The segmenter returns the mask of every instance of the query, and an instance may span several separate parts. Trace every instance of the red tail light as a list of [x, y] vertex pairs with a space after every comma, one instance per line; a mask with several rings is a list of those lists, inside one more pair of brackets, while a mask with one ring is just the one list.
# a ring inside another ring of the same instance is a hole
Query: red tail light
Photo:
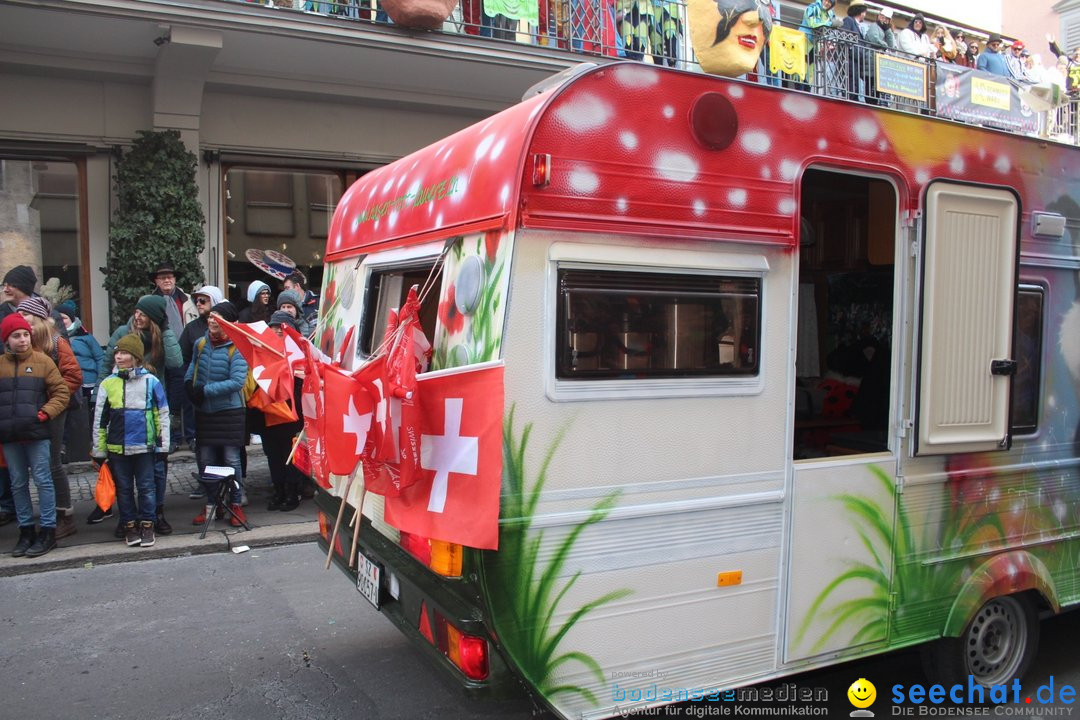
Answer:
[[487, 678], [489, 671], [487, 650], [489, 646], [484, 638], [464, 634], [454, 626], [443, 616], [435, 610], [437, 646], [466, 677], [473, 680], [483, 680]]

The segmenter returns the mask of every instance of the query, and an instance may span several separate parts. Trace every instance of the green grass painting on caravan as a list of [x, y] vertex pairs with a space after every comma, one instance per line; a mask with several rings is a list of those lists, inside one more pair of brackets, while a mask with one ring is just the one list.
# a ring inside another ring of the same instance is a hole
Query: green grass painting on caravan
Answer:
[[564, 648], [563, 643], [573, 626], [599, 607], [627, 596], [632, 592], [624, 588], [608, 592], [574, 609], [560, 625], [554, 617], [581, 575], [578, 569], [563, 584], [558, 583], [576, 542], [586, 529], [602, 521], [615, 505], [619, 494], [616, 490], [592, 506], [589, 516], [558, 541], [547, 563], [541, 566], [539, 559], [544, 542], [544, 530], [534, 530], [532, 523], [547, 477], [548, 470], [565, 430], [557, 435], [548, 449], [531, 487], [526, 488], [525, 456], [532, 429], [532, 424], [525, 424], [519, 439], [514, 434], [514, 411], [511, 407], [504, 428], [504, 491], [500, 516], [509, 521], [500, 528], [500, 551], [481, 553], [481, 578], [499, 641], [522, 673], [539, 693], [549, 699], [561, 694], [575, 694], [596, 705], [597, 699], [592, 691], [579, 685], [559, 684], [556, 671], [570, 663], [580, 663], [601, 683], [604, 679], [603, 670], [592, 656], [581, 650]]

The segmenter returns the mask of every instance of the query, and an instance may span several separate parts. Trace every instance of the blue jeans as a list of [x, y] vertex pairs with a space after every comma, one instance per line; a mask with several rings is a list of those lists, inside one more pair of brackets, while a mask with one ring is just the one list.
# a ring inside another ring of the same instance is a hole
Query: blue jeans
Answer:
[[156, 517], [156, 504], [155, 461], [153, 453], [143, 453], [128, 455], [122, 455], [110, 453], [108, 459], [116, 488], [117, 503], [120, 514], [120, 521], [125, 524], [137, 521], [154, 521]]
[[229, 466], [234, 469], [237, 485], [231, 488], [229, 504], [241, 504], [241, 498], [242, 477], [241, 460], [242, 446], [209, 446], [198, 444], [196, 450], [196, 455], [200, 476], [207, 465]]
[[50, 470], [50, 440], [44, 439], [23, 443], [4, 443], [3, 448], [10, 475], [18, 525], [22, 527], [34, 526], [34, 511], [29, 489], [29, 481], [31, 473], [37, 489], [40, 507], [40, 523], [42, 528], [56, 528], [56, 497]]

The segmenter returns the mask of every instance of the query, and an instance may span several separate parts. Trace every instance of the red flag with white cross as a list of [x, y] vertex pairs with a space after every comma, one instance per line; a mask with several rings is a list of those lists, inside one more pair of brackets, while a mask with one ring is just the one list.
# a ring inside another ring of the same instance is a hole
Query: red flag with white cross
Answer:
[[304, 430], [311, 467], [311, 476], [321, 487], [330, 489], [325, 443], [325, 419], [322, 382], [323, 366], [319, 359], [309, 353], [305, 355], [304, 374], [301, 399], [302, 413], [304, 421]]
[[420, 412], [420, 470], [416, 483], [400, 489], [399, 495], [386, 497], [385, 514], [386, 521], [400, 530], [432, 538], [483, 549], [497, 549], [499, 506], [502, 470], [502, 423], [504, 406], [503, 363], [499, 362], [423, 374], [417, 377]]
[[329, 472], [339, 475], [351, 475], [365, 452], [374, 414], [375, 404], [371, 395], [362, 382], [352, 375], [335, 366], [324, 366], [324, 374], [326, 450]]
[[286, 402], [291, 399], [293, 386], [291, 369], [286, 357], [283, 339], [264, 323], [232, 323], [215, 314], [215, 320], [247, 362], [253, 376], [260, 390], [266, 394], [270, 402]]

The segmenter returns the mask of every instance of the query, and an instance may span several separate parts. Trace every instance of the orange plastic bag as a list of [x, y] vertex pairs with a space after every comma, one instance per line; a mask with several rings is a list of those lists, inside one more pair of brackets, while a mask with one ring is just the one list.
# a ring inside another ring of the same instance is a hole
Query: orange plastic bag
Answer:
[[103, 511], [108, 511], [114, 503], [116, 498], [116, 494], [114, 480], [108, 462], [103, 462], [100, 467], [97, 481], [94, 492], [94, 498], [99, 508]]

